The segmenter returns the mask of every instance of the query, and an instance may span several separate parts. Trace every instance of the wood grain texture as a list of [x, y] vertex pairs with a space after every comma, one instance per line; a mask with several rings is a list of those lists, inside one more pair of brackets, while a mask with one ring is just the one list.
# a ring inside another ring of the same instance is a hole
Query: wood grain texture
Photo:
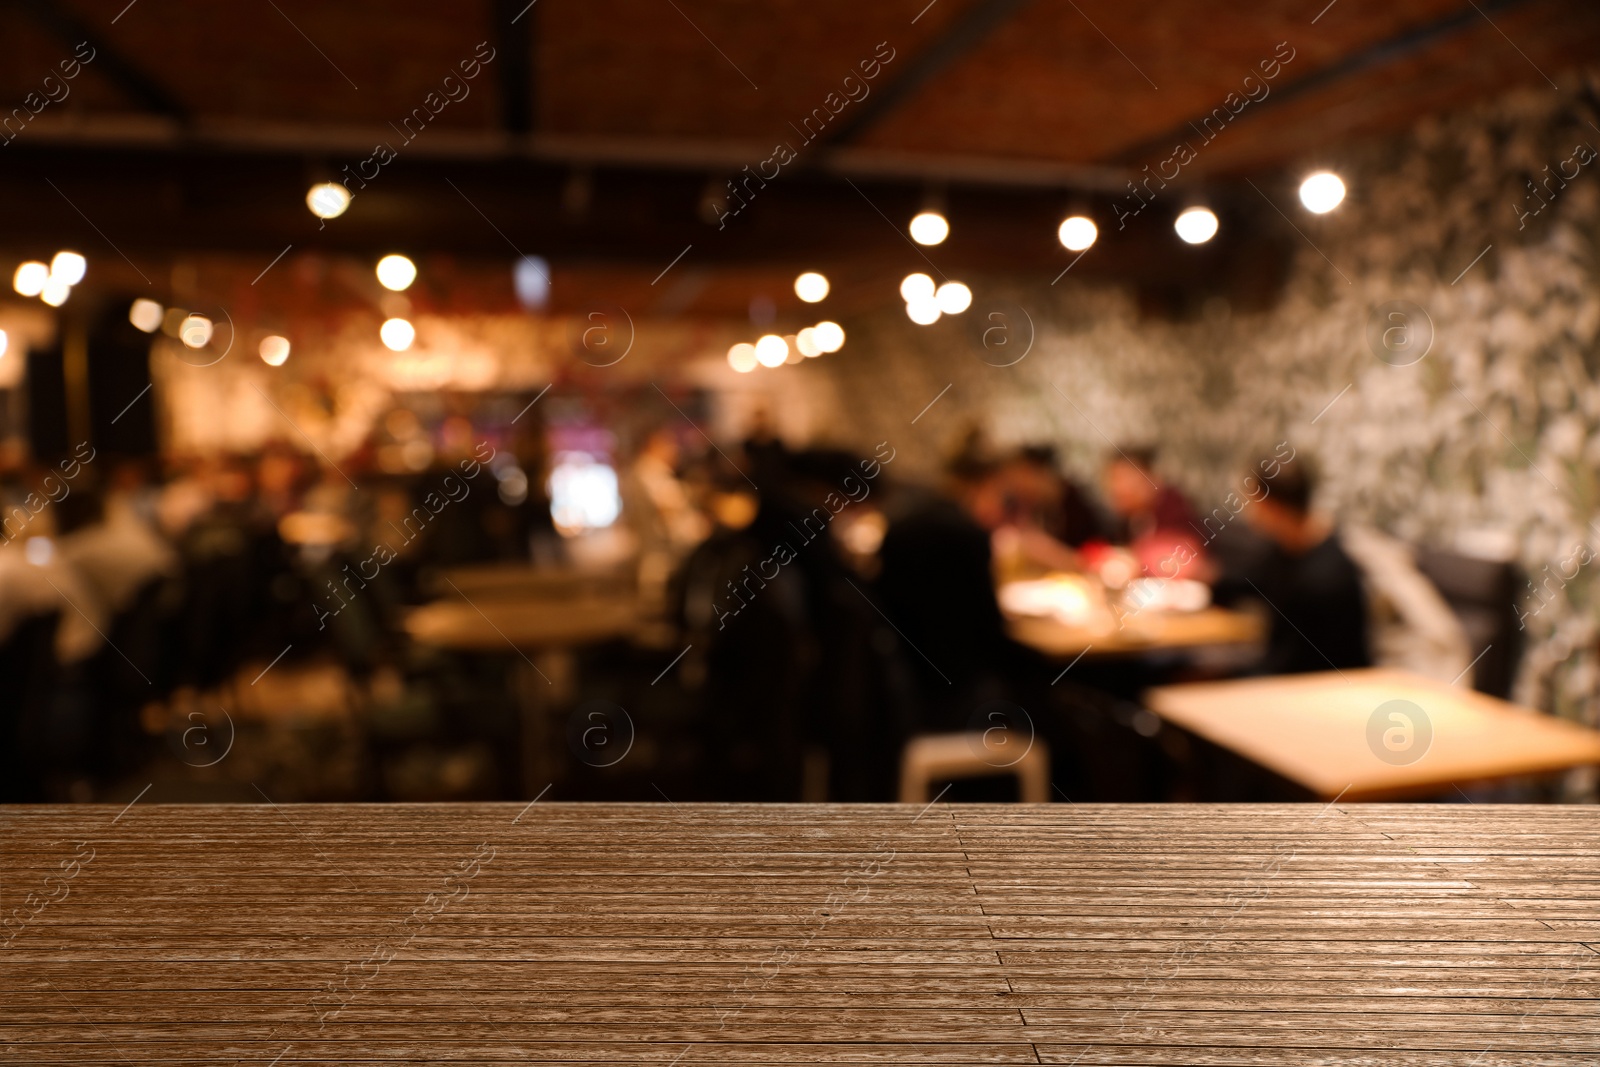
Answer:
[[1006, 1063], [1546, 1067], [1600, 1063], [1600, 819], [1592, 808], [1381, 805], [965, 805], [899, 806], [593, 805], [541, 802], [533, 805], [12, 807], [0, 810], [0, 1064], [623, 1064]]

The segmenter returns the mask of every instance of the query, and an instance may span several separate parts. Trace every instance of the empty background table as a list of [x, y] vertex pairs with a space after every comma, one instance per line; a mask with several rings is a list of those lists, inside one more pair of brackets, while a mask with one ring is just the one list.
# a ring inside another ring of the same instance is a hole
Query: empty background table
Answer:
[[1477, 692], [1397, 670], [1366, 669], [1158, 687], [1145, 693], [1145, 703], [1165, 720], [1256, 763], [1325, 798], [1370, 799], [1425, 795], [1495, 779], [1548, 773], [1600, 763], [1600, 732], [1532, 711]]

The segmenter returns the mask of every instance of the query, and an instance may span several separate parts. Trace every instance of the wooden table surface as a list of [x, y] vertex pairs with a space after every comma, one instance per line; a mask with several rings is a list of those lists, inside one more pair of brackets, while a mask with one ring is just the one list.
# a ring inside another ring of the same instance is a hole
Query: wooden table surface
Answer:
[[641, 623], [639, 603], [631, 594], [566, 598], [530, 597], [446, 597], [409, 611], [403, 625], [411, 638], [427, 644], [464, 651], [502, 652], [512, 648], [524, 651], [571, 647], [627, 636], [635, 632]]
[[1008, 619], [1008, 630], [1014, 639], [1050, 657], [1065, 658], [1086, 655], [1119, 655], [1210, 646], [1251, 644], [1261, 640], [1265, 629], [1257, 617], [1236, 611], [1214, 607], [1195, 612], [1143, 612], [1131, 614], [1120, 627], [1098, 628], [1072, 625], [1051, 617], [1015, 616]]
[[[1600, 732], [1486, 695], [1398, 670], [1367, 669], [1167, 686], [1147, 691], [1143, 701], [1161, 717], [1304, 786], [1325, 799], [1389, 799], [1438, 793], [1480, 782], [1600, 764]], [[1384, 755], [1384, 737], [1391, 729], [1397, 750]]]
[[597, 594], [608, 595], [631, 593], [637, 577], [632, 571], [580, 569], [573, 567], [537, 567], [524, 563], [500, 562], [447, 567], [427, 577], [427, 586], [431, 592], [441, 598], [468, 597], [474, 600], [508, 598], [530, 599], [541, 598], [557, 599]]
[[660, 1064], [1030, 1064], [1408, 1067], [1591, 1067], [1600, 1060], [1600, 817], [1593, 808], [1335, 805], [1187, 806], [1050, 805], [810, 806], [566, 805], [546, 801], [527, 806], [91, 806], [0, 809], [5, 929], [0, 941], [0, 1064]]

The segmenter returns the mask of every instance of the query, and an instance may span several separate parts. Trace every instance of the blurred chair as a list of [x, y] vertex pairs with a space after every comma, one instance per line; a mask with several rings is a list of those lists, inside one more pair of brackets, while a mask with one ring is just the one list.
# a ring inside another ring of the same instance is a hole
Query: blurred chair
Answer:
[[6, 695], [0, 702], [0, 802], [12, 803], [43, 800], [44, 781], [50, 768], [47, 755], [50, 712], [58, 675], [55, 641], [59, 615], [51, 613], [33, 616], [18, 624], [0, 646], [0, 678], [5, 679]]
[[803, 740], [809, 688], [817, 653], [804, 582], [797, 564], [782, 568], [771, 580], [750, 580], [777, 539], [747, 530], [717, 532], [686, 558], [680, 583], [680, 612], [693, 659], [684, 669], [704, 676], [694, 695], [704, 708], [702, 741], [711, 767], [706, 783], [714, 790], [709, 800], [793, 802], [801, 798]]
[[970, 778], [1013, 776], [1017, 779], [1020, 802], [1043, 803], [1049, 801], [1050, 760], [1048, 747], [1037, 737], [1022, 756], [1013, 760], [1008, 753], [991, 743], [987, 731], [966, 732], [922, 735], [911, 738], [904, 748], [901, 763], [899, 800], [903, 803], [927, 803], [931, 800], [930, 789], [934, 782]]
[[1185, 744], [1178, 732], [1165, 728], [1158, 716], [1138, 703], [1093, 684], [1086, 684], [1067, 678], [1051, 688], [1049, 714], [1040, 724], [1054, 747], [1053, 783], [1074, 802], [1162, 802], [1187, 799], [1185, 780], [1189, 771]]
[[1525, 641], [1517, 615], [1519, 572], [1514, 563], [1472, 557], [1435, 549], [1418, 549], [1415, 557], [1418, 568], [1434, 584], [1459, 619], [1467, 635], [1471, 655], [1478, 656], [1473, 677], [1475, 690], [1509, 699]]
[[148, 702], [165, 699], [171, 692], [172, 655], [169, 642], [176, 623], [175, 614], [181, 591], [176, 580], [162, 577], [147, 582], [134, 596], [133, 602], [111, 619], [106, 642], [87, 664], [93, 728], [88, 744], [91, 771], [103, 781], [130, 770], [147, 756], [152, 743], [139, 724], [140, 710]]
[[1341, 524], [1340, 539], [1346, 551], [1361, 569], [1367, 593], [1370, 649], [1375, 666], [1394, 667], [1449, 683], [1462, 677], [1482, 644], [1474, 647], [1457, 613], [1417, 566], [1413, 547], [1372, 527], [1356, 523]]

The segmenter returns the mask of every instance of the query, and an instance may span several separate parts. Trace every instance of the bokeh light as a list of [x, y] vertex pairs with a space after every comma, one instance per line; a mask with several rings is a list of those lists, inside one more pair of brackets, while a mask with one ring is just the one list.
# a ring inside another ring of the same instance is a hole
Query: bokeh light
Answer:
[[384, 322], [380, 328], [380, 337], [384, 345], [393, 351], [400, 352], [410, 348], [415, 338], [415, 329], [411, 322], [403, 318], [390, 318]]
[[86, 274], [87, 263], [85, 257], [74, 251], [59, 251], [52, 259], [50, 266], [50, 276], [59, 280], [70, 286], [78, 284]]
[[938, 245], [946, 239], [949, 233], [949, 224], [942, 214], [930, 211], [918, 214], [910, 222], [909, 231], [913, 241], [926, 246]]
[[140, 298], [133, 301], [129, 310], [129, 322], [142, 332], [153, 333], [161, 328], [166, 310], [156, 301]]
[[817, 303], [824, 299], [830, 291], [830, 284], [825, 276], [817, 272], [804, 272], [795, 279], [794, 288], [797, 296], [803, 301], [810, 303]]
[[1174, 222], [1175, 229], [1181, 239], [1190, 244], [1199, 244], [1208, 241], [1217, 233], [1219, 224], [1216, 215], [1206, 208], [1194, 207], [1183, 211]]
[[902, 280], [899, 290], [902, 299], [909, 303], [915, 300], [933, 298], [936, 288], [935, 283], [929, 275], [920, 272], [908, 275]]
[[768, 367], [776, 367], [782, 365], [788, 357], [789, 352], [787, 342], [780, 336], [773, 334], [767, 334], [758, 339], [755, 346], [755, 351], [758, 362], [762, 365]]
[[1338, 207], [1345, 197], [1346, 189], [1342, 180], [1332, 172], [1322, 171], [1310, 175], [1304, 179], [1299, 188], [1299, 195], [1303, 205], [1311, 212], [1321, 214], [1329, 212]]
[[417, 269], [413, 261], [404, 255], [390, 254], [381, 258], [376, 265], [376, 274], [380, 282], [385, 288], [398, 292], [407, 289], [417, 277]]
[[313, 214], [322, 219], [330, 219], [342, 215], [350, 205], [351, 195], [345, 187], [336, 183], [327, 182], [317, 184], [311, 187], [306, 196], [306, 204]]
[[935, 300], [940, 311], [946, 314], [958, 314], [966, 310], [972, 303], [972, 294], [970, 288], [963, 283], [951, 281], [940, 286], [935, 293]]
[[1065, 219], [1058, 228], [1058, 239], [1066, 249], [1077, 252], [1086, 250], [1095, 243], [1098, 233], [1096, 224], [1087, 217], [1076, 215]]
[[13, 287], [18, 294], [27, 297], [35, 297], [40, 295], [51, 273], [47, 265], [41, 262], [29, 261], [18, 266], [14, 274]]
[[291, 346], [289, 340], [279, 335], [270, 335], [262, 339], [259, 346], [259, 353], [262, 360], [270, 366], [281, 366], [286, 362], [290, 354]]

